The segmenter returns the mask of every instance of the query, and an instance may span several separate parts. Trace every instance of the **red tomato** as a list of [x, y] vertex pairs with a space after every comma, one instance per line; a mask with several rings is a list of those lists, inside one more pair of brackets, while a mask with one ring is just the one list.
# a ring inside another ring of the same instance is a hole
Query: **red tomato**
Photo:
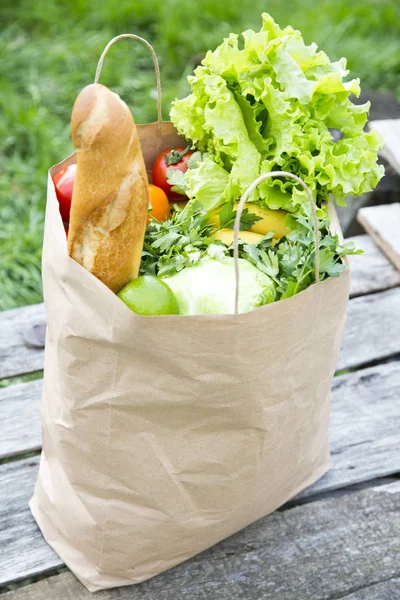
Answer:
[[160, 188], [171, 198], [182, 198], [183, 196], [175, 192], [171, 191], [171, 187], [168, 183], [166, 173], [167, 169], [179, 170], [183, 172], [187, 171], [187, 163], [193, 152], [187, 148], [178, 147], [176, 148], [169, 148], [160, 153], [157, 157], [153, 165], [152, 174], [153, 183]]
[[66, 167], [54, 175], [53, 180], [55, 187], [57, 198], [58, 198], [60, 211], [64, 225], [69, 223], [71, 203], [73, 187], [76, 173], [76, 164], [73, 164]]
[[[170, 207], [168, 199], [164, 191], [160, 188], [152, 184], [149, 184], [150, 202], [152, 209], [150, 212], [150, 215], [160, 222], [165, 220], [170, 217]], [[150, 217], [148, 217], [148, 224], [150, 221]]]

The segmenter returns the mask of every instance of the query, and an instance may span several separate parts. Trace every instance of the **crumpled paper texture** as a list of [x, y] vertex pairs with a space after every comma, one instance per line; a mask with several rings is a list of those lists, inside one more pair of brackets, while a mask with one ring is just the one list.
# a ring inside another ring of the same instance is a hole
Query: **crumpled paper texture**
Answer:
[[[141, 582], [186, 560], [277, 508], [329, 470], [328, 422], [330, 389], [343, 332], [349, 288], [349, 272], [314, 285], [294, 297], [239, 315], [141, 317], [131, 312], [108, 288], [67, 255], [66, 241], [51, 176], [59, 167], [50, 169], [43, 255], [43, 279], [47, 324], [42, 412], [43, 449], [38, 479], [30, 508], [47, 541], [90, 591]], [[138, 126], [148, 167], [161, 149], [180, 141], [170, 123], [163, 123], [163, 139], [156, 137], [156, 124]], [[74, 162], [73, 156], [62, 163]]]

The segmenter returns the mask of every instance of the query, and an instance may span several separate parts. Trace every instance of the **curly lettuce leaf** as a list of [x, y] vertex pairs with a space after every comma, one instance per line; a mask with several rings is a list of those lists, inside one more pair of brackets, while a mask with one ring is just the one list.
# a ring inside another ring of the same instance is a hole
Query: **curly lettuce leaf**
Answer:
[[186, 193], [191, 200], [196, 200], [207, 210], [212, 209], [220, 204], [226, 199], [226, 195], [229, 188], [229, 173], [221, 166], [209, 158], [205, 158], [196, 168], [190, 169], [186, 172], [185, 177]]
[[[180, 133], [209, 155], [206, 168], [200, 164], [185, 177], [188, 196], [205, 202], [208, 209], [226, 200], [238, 200], [248, 186], [259, 174], [278, 169], [296, 174], [307, 183], [319, 205], [332, 193], [338, 203], [342, 204], [346, 195], [358, 196], [374, 188], [384, 173], [383, 167], [377, 164], [377, 152], [381, 145], [380, 137], [373, 131], [364, 131], [370, 103], [359, 106], [352, 104], [349, 94], [360, 95], [359, 79], [344, 81], [348, 74], [345, 58], [333, 63], [315, 44], [305, 45], [300, 32], [288, 27], [282, 30], [269, 15], [264, 14], [260, 32], [247, 30], [240, 36], [231, 33], [214, 52], [209, 51], [190, 79], [191, 93], [187, 98], [173, 102], [170, 117]], [[293, 212], [300, 210], [308, 201], [303, 189], [289, 179], [264, 181], [250, 199], [275, 210], [280, 208]], [[331, 135], [331, 128], [339, 129], [343, 136], [336, 142]], [[211, 183], [205, 179], [212, 173], [218, 179]], [[213, 170], [210, 163], [220, 168]]]

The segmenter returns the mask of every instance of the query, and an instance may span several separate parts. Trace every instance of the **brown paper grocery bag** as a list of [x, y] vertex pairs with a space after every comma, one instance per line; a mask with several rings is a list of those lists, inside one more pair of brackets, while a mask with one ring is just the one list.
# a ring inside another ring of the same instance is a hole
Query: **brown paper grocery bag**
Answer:
[[[74, 160], [73, 156], [49, 171], [43, 258], [43, 278], [47, 328], [42, 416], [43, 448], [38, 479], [30, 507], [47, 541], [89, 590], [138, 583], [184, 561], [272, 511], [319, 478], [329, 467], [328, 430], [330, 388], [342, 337], [349, 286], [348, 268], [340, 276], [313, 285], [294, 297], [238, 315], [140, 317], [129, 310], [108, 288], [67, 255], [66, 240], [51, 175]], [[157, 124], [138, 127], [148, 167], [160, 149], [178, 142], [173, 125], [163, 122], [161, 139], [156, 136]]]

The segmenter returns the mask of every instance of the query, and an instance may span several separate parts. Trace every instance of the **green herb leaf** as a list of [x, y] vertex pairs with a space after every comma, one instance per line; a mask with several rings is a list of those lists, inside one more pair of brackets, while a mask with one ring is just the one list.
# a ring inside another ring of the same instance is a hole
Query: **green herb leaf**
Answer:
[[186, 190], [185, 173], [177, 169], [166, 169], [166, 177], [167, 181], [171, 187], [172, 191], [186, 196]]
[[229, 201], [222, 205], [219, 215], [220, 224], [220, 228], [227, 228], [230, 224], [234, 223], [236, 213], [233, 208], [233, 201]]
[[182, 236], [176, 231], [169, 231], [162, 236], [157, 239], [153, 242], [153, 248], [162, 251], [166, 251], [170, 249]]
[[151, 218], [145, 237], [140, 272], [142, 274], [171, 275], [181, 270], [186, 266], [192, 265], [199, 261], [201, 257], [207, 254], [208, 249], [211, 244], [215, 245], [215, 240], [209, 237], [212, 229], [205, 217], [205, 211], [194, 201], [188, 204], [182, 211], [174, 212], [171, 218], [160, 223]]
[[356, 249], [354, 243], [355, 242], [350, 241], [349, 242], [345, 242], [345, 243], [336, 247], [336, 250], [339, 255], [339, 256], [350, 255], [359, 255], [364, 253], [365, 252], [361, 249]]
[[[233, 207], [234, 205], [233, 201], [230, 201], [223, 204], [219, 214], [220, 224], [220, 228], [228, 228], [233, 229], [236, 218], [237, 212]], [[245, 208], [242, 212], [240, 222], [240, 230], [250, 230], [253, 225], [258, 221], [262, 219], [262, 217], [249, 212], [248, 208]]]

